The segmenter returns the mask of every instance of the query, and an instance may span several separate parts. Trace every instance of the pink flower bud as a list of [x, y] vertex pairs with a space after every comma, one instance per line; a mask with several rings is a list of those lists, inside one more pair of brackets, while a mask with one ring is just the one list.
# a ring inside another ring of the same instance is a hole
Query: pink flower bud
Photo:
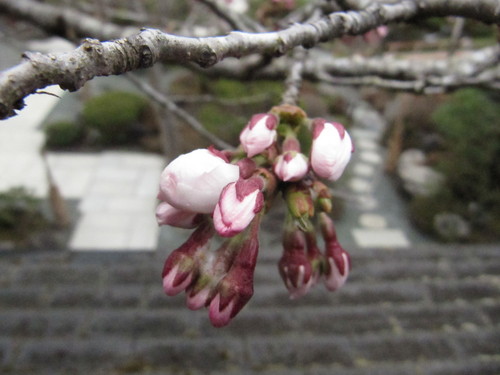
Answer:
[[327, 122], [322, 119], [316, 119], [313, 123], [313, 139], [311, 155], [311, 164], [314, 171], [320, 177], [333, 181], [337, 180], [342, 174], [350, 158], [353, 151], [353, 145], [350, 137], [341, 124], [332, 122]]
[[209, 248], [210, 240], [214, 233], [213, 228], [210, 224], [205, 222], [200, 225], [191, 235], [186, 242], [170, 254], [165, 262], [162, 274], [164, 291], [167, 295], [172, 296], [177, 294], [188, 287], [195, 277], [198, 271], [198, 262], [197, 258]]
[[321, 213], [319, 217], [322, 234], [325, 244], [326, 249], [325, 251], [326, 267], [324, 283], [328, 290], [335, 291], [344, 285], [348, 277], [351, 264], [349, 254], [343, 249], [338, 241], [333, 221], [331, 219], [326, 213]]
[[160, 202], [156, 210], [156, 218], [159, 225], [168, 225], [181, 228], [190, 229], [195, 228], [199, 223], [201, 219], [201, 214], [180, 210], [176, 208], [165, 202]]
[[208, 282], [202, 287], [196, 287], [196, 285], [186, 290], [187, 297], [186, 298], [186, 304], [189, 309], [193, 310], [197, 310], [207, 305], [207, 303], [211, 301], [210, 297], [213, 291], [213, 288], [210, 282]]
[[335, 291], [344, 285], [348, 277], [350, 266], [350, 258], [348, 253], [343, 249], [338, 241], [330, 241], [325, 244], [326, 248], [325, 255], [328, 264], [324, 276], [324, 283], [327, 289], [331, 291]]
[[226, 274], [233, 263], [235, 257], [240, 248], [240, 244], [237, 240], [229, 239], [222, 244], [216, 252], [206, 253], [200, 268], [197, 280], [186, 290], [187, 296], [186, 304], [192, 310], [196, 310], [210, 303], [216, 292], [216, 287], [221, 278]]
[[222, 279], [217, 286], [217, 293], [210, 303], [209, 310], [209, 317], [212, 324], [216, 327], [221, 327], [227, 325], [239, 312], [243, 308], [253, 295], [253, 280], [259, 245], [258, 240], [258, 233], [255, 229], [249, 238], [246, 239], [242, 247], [236, 257], [229, 271]]
[[261, 190], [263, 186], [263, 182], [260, 178], [256, 177], [245, 180], [240, 179], [236, 182], [231, 183], [224, 188], [220, 196], [219, 201], [216, 206], [213, 214], [214, 226], [219, 235], [226, 237], [231, 237], [244, 230], [263, 206], [264, 200]]
[[306, 254], [306, 242], [303, 232], [297, 230], [293, 232], [286, 234], [283, 242], [284, 248], [283, 254], [278, 264], [278, 269], [292, 300], [298, 298], [306, 294], [315, 283], [315, 279], [311, 263]]
[[278, 120], [276, 116], [272, 114], [257, 114], [252, 117], [250, 121], [243, 130], [240, 135], [240, 141], [248, 157], [252, 157], [262, 152], [269, 147], [275, 142], [277, 135], [276, 128], [278, 124]]
[[308, 170], [308, 162], [306, 157], [302, 153], [298, 153], [293, 151], [288, 151], [283, 154], [278, 156], [274, 164], [274, 171], [277, 176], [283, 181], [296, 181], [300, 180], [307, 174]]
[[198, 149], [186, 154], [181, 155], [172, 161], [164, 170], [161, 175], [160, 184], [160, 196], [168, 203], [180, 210], [198, 213], [211, 213], [216, 205], [222, 190], [226, 185], [237, 180], [239, 176], [239, 167], [229, 163], [221, 157], [220, 153], [216, 153], [207, 149]]

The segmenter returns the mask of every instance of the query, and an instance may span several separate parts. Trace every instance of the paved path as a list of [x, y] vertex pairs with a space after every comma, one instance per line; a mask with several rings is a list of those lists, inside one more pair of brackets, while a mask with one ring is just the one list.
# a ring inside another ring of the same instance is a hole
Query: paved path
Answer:
[[97, 154], [49, 154], [49, 160], [55, 179], [61, 188], [64, 197], [80, 199], [78, 207], [81, 216], [71, 237], [69, 247], [73, 250], [153, 250], [157, 249], [158, 229], [154, 214], [159, 175], [164, 165], [163, 159], [157, 155], [131, 152], [104, 152]]
[[[65, 153], [49, 153], [47, 159], [52, 175], [64, 198], [80, 200], [78, 208], [81, 215], [77, 222], [69, 244], [71, 250], [153, 250], [157, 249], [158, 229], [154, 215], [159, 176], [164, 164], [163, 158], [157, 155], [133, 152], [102, 152], [93, 154]], [[40, 127], [41, 123], [60, 100], [54, 96], [38, 94], [29, 96], [26, 101], [27, 107], [16, 117], [0, 122], [0, 192], [18, 186], [24, 186], [37, 196], [44, 198], [48, 195], [48, 183], [46, 169], [40, 151], [44, 142], [44, 135]], [[44, 90], [57, 95], [63, 95], [62, 91], [54, 86]]]
[[386, 120], [378, 112], [362, 99], [357, 91], [349, 89], [334, 89], [330, 86], [321, 86], [321, 90], [326, 94], [333, 95], [340, 95], [346, 99], [349, 104], [353, 127], [349, 130], [354, 142], [355, 150], [352, 159], [339, 183], [337, 195], [344, 199], [344, 214], [337, 224], [339, 236], [344, 247], [349, 248], [353, 247], [395, 249], [404, 249], [409, 247], [413, 244], [420, 244], [432, 242], [415, 230], [409, 221], [405, 204], [397, 192], [392, 182], [384, 171], [384, 164], [385, 150], [381, 145], [381, 141], [387, 126]]

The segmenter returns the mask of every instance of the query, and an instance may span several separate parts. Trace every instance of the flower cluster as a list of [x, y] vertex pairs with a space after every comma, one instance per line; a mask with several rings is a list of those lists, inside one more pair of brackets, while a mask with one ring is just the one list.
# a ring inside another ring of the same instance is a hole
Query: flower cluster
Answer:
[[[164, 290], [167, 295], [175, 295], [185, 290], [187, 306], [192, 310], [208, 307], [210, 320], [215, 327], [225, 326], [245, 305], [253, 294], [253, 276], [259, 248], [258, 234], [262, 216], [269, 209], [274, 198], [281, 193], [287, 205], [287, 210], [283, 233], [283, 254], [277, 266], [291, 298], [303, 297], [313, 285], [322, 280], [328, 289], [333, 291], [345, 284], [350, 268], [350, 257], [338, 242], [333, 222], [328, 215], [332, 209], [332, 198], [328, 188], [320, 179], [335, 181], [341, 176], [350, 158], [353, 148], [350, 136], [341, 124], [321, 119], [309, 119], [299, 107], [283, 105], [274, 108], [268, 113], [254, 115], [240, 134], [240, 147], [234, 151], [219, 151], [213, 148], [195, 150], [177, 157], [162, 171], [156, 214], [158, 225], [169, 225], [194, 230], [188, 240], [168, 256], [162, 273]], [[215, 236], [223, 238], [222, 244], [215, 251], [209, 246]], [[317, 243], [316, 232], [321, 234], [324, 252]]]

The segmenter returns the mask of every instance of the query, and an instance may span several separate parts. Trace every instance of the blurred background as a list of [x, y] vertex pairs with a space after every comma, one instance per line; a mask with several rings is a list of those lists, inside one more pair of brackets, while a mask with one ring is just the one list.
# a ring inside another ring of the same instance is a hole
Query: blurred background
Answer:
[[[343, 178], [333, 186], [334, 214], [340, 243], [353, 254], [353, 274], [345, 288], [334, 296], [320, 287], [298, 301], [289, 301], [275, 266], [280, 253], [282, 208], [278, 202], [264, 222], [254, 298], [229, 327], [218, 331], [210, 326], [205, 313], [186, 310], [182, 296], [163, 296], [160, 275], [165, 256], [189, 236], [186, 230], [157, 226], [154, 215], [159, 176], [169, 159], [199, 147], [237, 145], [240, 132], [252, 115], [280, 104], [285, 87], [283, 77], [237, 75], [237, 60], [223, 68], [202, 70], [193, 66], [158, 64], [152, 68], [122, 76], [100, 77], [86, 83], [79, 92], [68, 93], [53, 85], [27, 98], [25, 108], [16, 116], [0, 122], [0, 372], [16, 374], [54, 373], [153, 374], [239, 373], [288, 374], [500, 374], [500, 256], [500, 93], [490, 88], [468, 87], [424, 95], [365, 86], [303, 81], [298, 104], [312, 117], [321, 117], [345, 124], [357, 148]], [[82, 22], [96, 20], [95, 39], [114, 39], [150, 27], [178, 35], [198, 37], [228, 34], [236, 23], [273, 30], [283, 28], [316, 2], [300, 1], [227, 0], [215, 1], [20, 1], [21, 10], [13, 11], [7, 0], [0, 1], [0, 71], [19, 64], [23, 52], [61, 53], [75, 49], [90, 28], [62, 21], [51, 9], [68, 12]], [[471, 54], [473, 50], [497, 45], [498, 27], [471, 20], [437, 17], [379, 28], [361, 36], [341, 38], [320, 46], [334, 58], [365, 58], [383, 56], [410, 61], [415, 65]]]

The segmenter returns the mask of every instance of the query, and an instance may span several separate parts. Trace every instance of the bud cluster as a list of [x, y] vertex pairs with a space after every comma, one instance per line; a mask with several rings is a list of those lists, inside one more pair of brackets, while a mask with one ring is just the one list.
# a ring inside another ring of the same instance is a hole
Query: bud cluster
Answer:
[[[253, 277], [259, 246], [258, 235], [261, 218], [270, 207], [274, 198], [280, 193], [288, 206], [283, 234], [283, 255], [279, 262], [279, 272], [292, 299], [305, 295], [313, 285], [322, 279], [328, 290], [336, 290], [345, 283], [350, 267], [349, 255], [339, 244], [333, 223], [328, 214], [332, 208], [331, 195], [328, 188], [320, 179], [335, 181], [341, 176], [354, 149], [350, 136], [341, 124], [320, 119], [309, 119], [299, 107], [284, 105], [274, 108], [268, 113], [254, 115], [240, 134], [240, 147], [234, 151], [219, 151], [213, 148], [195, 150], [177, 157], [162, 171], [156, 214], [158, 225], [169, 225], [194, 230], [188, 240], [168, 256], [163, 271], [163, 287], [167, 295], [175, 295], [185, 290], [187, 306], [191, 309], [208, 308], [210, 321], [215, 327], [225, 326], [244, 306], [253, 295]], [[225, 239], [217, 250], [210, 250], [210, 242], [215, 235]], [[316, 232], [320, 232], [325, 249], [322, 253], [316, 241]]]

